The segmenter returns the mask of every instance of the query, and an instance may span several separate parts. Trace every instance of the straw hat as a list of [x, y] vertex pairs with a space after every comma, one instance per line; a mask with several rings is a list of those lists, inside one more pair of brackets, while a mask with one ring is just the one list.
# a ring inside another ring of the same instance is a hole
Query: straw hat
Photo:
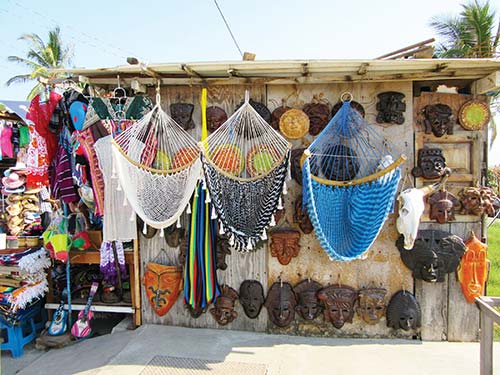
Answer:
[[20, 214], [22, 210], [22, 207], [20, 202], [17, 202], [13, 204], [8, 206], [6, 209], [10, 216], [16, 216]]
[[279, 125], [281, 133], [288, 139], [299, 139], [305, 136], [309, 130], [310, 125], [310, 121], [308, 116], [302, 110], [296, 109], [290, 109], [283, 114], [280, 119]]
[[10, 172], [8, 176], [2, 178], [2, 183], [6, 189], [12, 190], [17, 189], [24, 185], [25, 183], [25, 179], [24, 177], [20, 177], [18, 173], [14, 172]]

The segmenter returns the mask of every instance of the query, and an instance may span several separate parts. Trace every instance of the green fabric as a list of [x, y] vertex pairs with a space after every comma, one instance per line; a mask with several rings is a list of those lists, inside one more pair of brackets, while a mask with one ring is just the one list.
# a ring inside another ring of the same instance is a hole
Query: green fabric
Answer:
[[20, 125], [22, 126], [19, 126], [19, 146], [22, 147], [26, 146], [30, 143], [29, 130], [28, 126], [24, 125]]

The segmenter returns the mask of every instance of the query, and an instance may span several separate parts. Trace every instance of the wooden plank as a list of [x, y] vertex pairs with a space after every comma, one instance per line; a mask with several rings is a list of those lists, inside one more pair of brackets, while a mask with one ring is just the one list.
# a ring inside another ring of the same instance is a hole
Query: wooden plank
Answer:
[[472, 93], [478, 95], [496, 91], [500, 90], [500, 70], [499, 70], [473, 82], [471, 88]]

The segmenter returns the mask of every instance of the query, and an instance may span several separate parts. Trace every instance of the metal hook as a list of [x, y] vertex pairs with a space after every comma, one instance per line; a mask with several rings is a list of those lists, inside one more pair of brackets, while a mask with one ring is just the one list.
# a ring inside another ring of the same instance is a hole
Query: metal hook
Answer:
[[351, 92], [347, 91], [345, 91], [340, 95], [340, 99], [343, 103], [348, 102], [350, 103], [353, 99], [353, 96]]

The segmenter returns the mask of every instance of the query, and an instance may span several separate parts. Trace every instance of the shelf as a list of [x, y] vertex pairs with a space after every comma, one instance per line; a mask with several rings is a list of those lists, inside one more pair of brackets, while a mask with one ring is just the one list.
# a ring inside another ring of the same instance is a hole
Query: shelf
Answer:
[[[129, 305], [130, 306], [123, 306], [115, 305], [117, 306], [105, 305], [96, 305], [92, 304], [90, 308], [91, 311], [96, 312], [122, 313], [129, 314], [133, 314], [135, 311], [133, 307]], [[84, 304], [72, 304], [72, 311], [77, 311], [84, 310], [86, 305]], [[46, 303], [45, 306], [46, 309], [55, 310], [61, 305], [57, 303]], [[68, 310], [68, 306], [66, 303], [63, 309]]]

